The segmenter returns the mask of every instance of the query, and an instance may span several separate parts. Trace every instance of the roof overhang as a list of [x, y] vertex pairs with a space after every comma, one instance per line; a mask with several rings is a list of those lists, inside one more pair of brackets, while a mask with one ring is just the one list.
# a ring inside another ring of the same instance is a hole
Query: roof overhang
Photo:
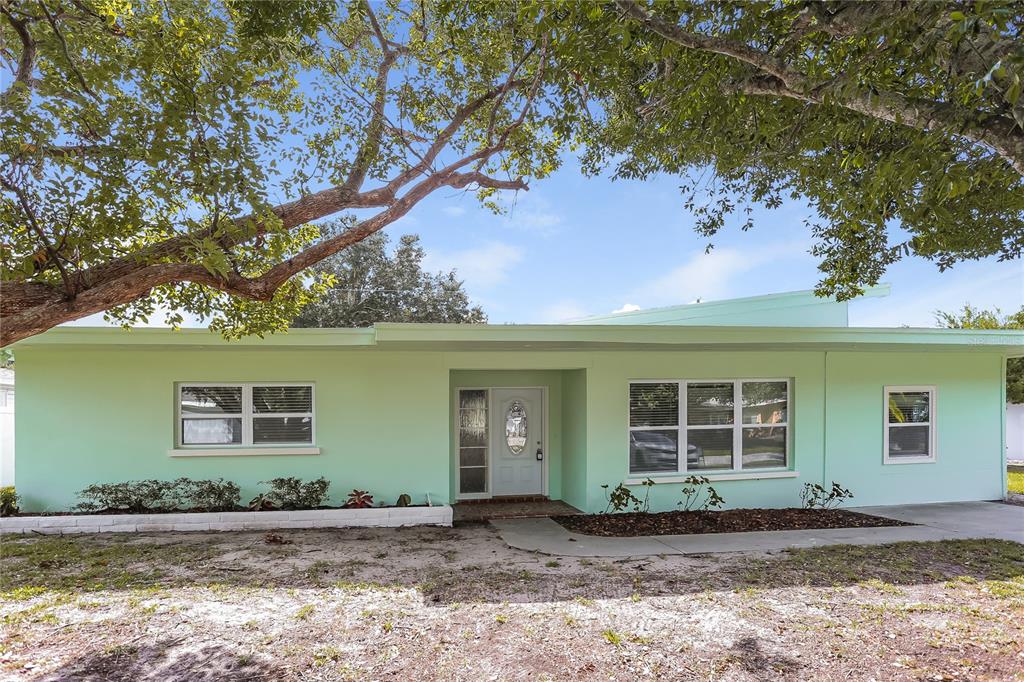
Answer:
[[287, 332], [230, 340], [206, 329], [184, 329], [59, 327], [17, 343], [14, 348], [51, 347], [78, 347], [244, 349], [252, 350], [282, 348], [458, 351], [679, 350], [801, 350], [982, 351], [1014, 356], [1024, 355], [1024, 330], [963, 330], [920, 328], [728, 327], [721, 326], [635, 325], [482, 325], [381, 323], [366, 329], [292, 329]]

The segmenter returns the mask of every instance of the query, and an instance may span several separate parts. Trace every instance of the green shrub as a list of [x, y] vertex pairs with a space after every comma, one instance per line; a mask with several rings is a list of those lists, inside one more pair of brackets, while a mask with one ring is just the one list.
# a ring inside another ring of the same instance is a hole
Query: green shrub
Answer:
[[184, 477], [171, 481], [162, 481], [153, 479], [107, 484], [96, 484], [89, 486], [78, 493], [83, 500], [74, 509], [87, 512], [104, 511], [120, 511], [130, 513], [168, 512], [179, 510], [208, 511], [231, 511], [237, 507], [240, 495], [239, 487], [234, 483], [223, 479], [209, 480], [194, 480]]
[[710, 483], [708, 477], [692, 475], [684, 480], [685, 486], [681, 491], [684, 499], [676, 505], [683, 507], [683, 511], [707, 511], [711, 509], [718, 509], [723, 506], [724, 500]]
[[19, 508], [18, 503], [21, 497], [17, 494], [14, 486], [5, 486], [0, 488], [0, 517], [13, 516], [19, 512]]
[[314, 509], [324, 505], [330, 482], [322, 477], [306, 482], [294, 477], [283, 477], [260, 482], [272, 488], [262, 497], [278, 508], [285, 509]]
[[631, 507], [633, 512], [640, 513], [649, 513], [649, 497], [650, 489], [656, 483], [650, 477], [641, 483], [645, 488], [645, 497], [641, 499], [634, 495], [630, 489], [621, 483], [609, 492], [609, 488], [607, 484], [601, 486], [605, 493], [607, 504], [603, 513], [617, 513], [625, 511]]
[[233, 482], [220, 478], [215, 480], [200, 480], [178, 479], [182, 484], [182, 496], [187, 502], [187, 508], [198, 511], [216, 512], [227, 511], [233, 511], [238, 508], [240, 499], [240, 487]]
[[138, 513], [170, 511], [178, 508], [179, 502], [176, 493], [176, 482], [171, 482], [150, 479], [115, 483], [90, 485], [77, 494], [85, 500], [74, 507], [81, 511], [121, 511], [131, 513]]
[[819, 484], [805, 483], [801, 490], [800, 498], [804, 509], [828, 509], [839, 505], [849, 499], [853, 498], [853, 493], [833, 480], [831, 490], [827, 490]]

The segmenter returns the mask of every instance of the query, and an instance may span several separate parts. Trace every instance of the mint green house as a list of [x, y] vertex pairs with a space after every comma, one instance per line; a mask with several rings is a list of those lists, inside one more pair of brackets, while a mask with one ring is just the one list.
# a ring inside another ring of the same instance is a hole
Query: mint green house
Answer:
[[301, 329], [273, 336], [228, 342], [205, 330], [58, 328], [16, 344], [18, 392], [15, 480], [26, 510], [62, 510], [75, 503], [77, 491], [90, 484], [145, 478], [227, 478], [241, 484], [244, 496], [254, 492], [259, 481], [278, 476], [331, 479], [333, 503], [351, 488], [366, 489], [386, 504], [407, 492], [415, 503], [540, 494], [594, 513], [605, 508], [603, 486], [653, 479], [652, 508], [674, 509], [684, 477], [696, 473], [711, 479], [730, 507], [795, 506], [802, 484], [839, 482], [853, 491], [857, 505], [1000, 499], [1005, 489], [1004, 370], [1006, 357], [1024, 354], [1024, 332], [849, 328], [846, 305], [800, 292], [611, 315], [568, 325], [478, 325], [380, 324], [368, 329]]

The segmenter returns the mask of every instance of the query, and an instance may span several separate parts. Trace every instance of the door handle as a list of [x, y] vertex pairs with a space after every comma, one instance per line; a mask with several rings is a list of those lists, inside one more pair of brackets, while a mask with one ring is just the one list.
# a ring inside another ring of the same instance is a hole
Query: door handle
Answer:
[[536, 458], [538, 461], [543, 460], [543, 452], [541, 448], [538, 448], [536, 452]]

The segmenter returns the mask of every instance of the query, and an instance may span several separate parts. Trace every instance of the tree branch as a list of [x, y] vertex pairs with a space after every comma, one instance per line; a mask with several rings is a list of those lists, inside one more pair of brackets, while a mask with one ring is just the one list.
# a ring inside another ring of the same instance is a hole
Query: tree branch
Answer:
[[42, 248], [46, 252], [48, 261], [54, 264], [60, 274], [65, 287], [65, 297], [72, 297], [75, 289], [71, 279], [60, 259], [60, 255], [48, 238], [45, 232], [39, 224], [34, 211], [23, 189], [4, 178], [0, 176], [0, 185], [17, 196], [19, 205], [26, 217]]
[[387, 101], [388, 77], [399, 53], [391, 49], [379, 25], [368, 0], [364, 0], [363, 4], [374, 32], [380, 45], [383, 55], [377, 73], [375, 83], [375, 97], [371, 108], [373, 112], [367, 128], [366, 137], [359, 149], [353, 162], [353, 167], [344, 185], [346, 189], [357, 191], [362, 185], [368, 173], [370, 165], [379, 152], [381, 140], [386, 127], [386, 118], [385, 109]]
[[61, 46], [64, 56], [68, 63], [69, 67], [75, 75], [83, 90], [94, 100], [99, 101], [99, 98], [88, 85], [83, 75], [74, 62], [63, 34], [60, 29], [55, 18], [49, 11], [45, 2], [40, 2], [40, 6]]
[[14, 80], [11, 84], [0, 96], [0, 102], [6, 103], [16, 88], [22, 85], [31, 89], [33, 82], [32, 74], [36, 53], [36, 43], [28, 29], [28, 20], [17, 20], [10, 12], [5, 5], [0, 7], [0, 11], [18, 35], [22, 45], [22, 50]]
[[1012, 166], [1017, 173], [1024, 175], [1024, 134], [1011, 119], [985, 112], [972, 112], [964, 119], [954, 106], [945, 103], [913, 99], [893, 91], [842, 93], [834, 91], [825, 86], [815, 86], [806, 75], [790, 67], [770, 54], [731, 40], [687, 32], [678, 26], [649, 13], [635, 0], [615, 0], [616, 4], [624, 13], [663, 38], [684, 48], [726, 56], [755, 67], [762, 75], [748, 83], [724, 87], [739, 90], [749, 95], [766, 95], [793, 99], [817, 105], [833, 105], [877, 119], [922, 130], [937, 130], [990, 148]]
[[[303, 270], [382, 229], [406, 214], [424, 197], [442, 186], [461, 188], [473, 183], [498, 189], [529, 190], [524, 180], [497, 180], [478, 172], [464, 173], [449, 172], [435, 174], [419, 183], [385, 210], [338, 235], [307, 248], [295, 256], [273, 267], [258, 277], [248, 278], [231, 271], [225, 276], [214, 274], [201, 265], [189, 263], [159, 263], [146, 266], [83, 291], [71, 300], [65, 300], [56, 289], [39, 283], [4, 284], [2, 308], [5, 323], [0, 331], [0, 347], [51, 328], [57, 321], [68, 321], [130, 302], [148, 294], [154, 287], [184, 282], [201, 284], [232, 295], [260, 301], [269, 301], [280, 286]], [[464, 160], [458, 163], [464, 165], [472, 161]]]

